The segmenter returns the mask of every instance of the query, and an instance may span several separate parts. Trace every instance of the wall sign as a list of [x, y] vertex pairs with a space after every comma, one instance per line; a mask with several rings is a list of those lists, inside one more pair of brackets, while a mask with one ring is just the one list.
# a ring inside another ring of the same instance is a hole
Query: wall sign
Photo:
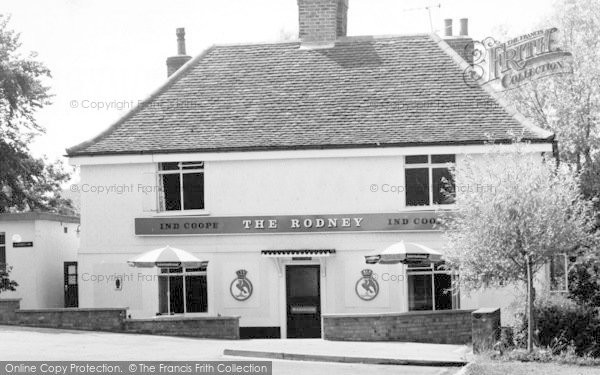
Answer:
[[230, 287], [230, 292], [233, 298], [239, 301], [244, 301], [250, 298], [253, 292], [253, 286], [250, 280], [246, 276], [248, 271], [242, 269], [237, 271], [236, 270], [237, 277], [231, 282]]
[[291, 306], [291, 308], [290, 312], [294, 314], [316, 314], [317, 312], [317, 306], [303, 306], [293, 305], [295, 306]]
[[177, 268], [181, 267], [181, 262], [156, 262], [156, 267], [159, 268]]
[[135, 218], [135, 235], [200, 235], [223, 234], [254, 234], [277, 233], [308, 233], [341, 232], [403, 231], [426, 231], [439, 230], [439, 215], [433, 211], [412, 212], [380, 214], [329, 215], [271, 216], [219, 217], [169, 217]]
[[29, 247], [33, 247], [33, 242], [13, 242], [13, 248], [20, 248]]
[[377, 281], [373, 276], [373, 271], [370, 269], [364, 269], [361, 271], [362, 277], [358, 279], [355, 285], [355, 292], [359, 298], [365, 301], [370, 301], [376, 298], [379, 292], [379, 285]]

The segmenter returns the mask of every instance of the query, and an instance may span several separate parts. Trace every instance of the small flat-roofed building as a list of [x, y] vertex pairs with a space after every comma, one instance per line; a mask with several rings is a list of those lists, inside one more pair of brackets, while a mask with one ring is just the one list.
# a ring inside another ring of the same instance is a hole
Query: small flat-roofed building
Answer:
[[26, 309], [69, 307], [76, 307], [78, 303], [77, 278], [77, 252], [79, 245], [79, 217], [45, 213], [28, 212], [30, 213], [6, 213], [0, 214], [0, 267], [11, 267], [10, 278], [19, 284], [16, 291], [4, 291], [0, 293], [1, 298], [21, 298], [21, 308]]

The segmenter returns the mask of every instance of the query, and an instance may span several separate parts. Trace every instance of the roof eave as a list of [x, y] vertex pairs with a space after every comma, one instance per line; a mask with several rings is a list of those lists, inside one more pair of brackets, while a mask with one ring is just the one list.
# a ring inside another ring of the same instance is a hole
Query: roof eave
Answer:
[[[216, 148], [173, 149], [163, 150], [114, 151], [92, 152], [85, 152], [75, 153], [67, 156], [74, 157], [112, 156], [123, 155], [140, 155], [163, 154], [190, 153], [216, 153], [239, 152], [281, 151], [312, 150], [366, 148], [416, 147], [423, 146], [457, 146], [474, 145], [497, 144], [509, 144], [514, 143], [514, 139], [510, 138], [505, 139], [483, 140], [450, 141], [422, 142], [389, 143], [381, 144], [374, 143], [362, 144], [342, 144], [320, 145], [269, 146], [226, 147]], [[550, 137], [544, 138], [522, 138], [520, 141], [539, 144], [544, 143], [552, 144], [555, 137], [552, 133]]]

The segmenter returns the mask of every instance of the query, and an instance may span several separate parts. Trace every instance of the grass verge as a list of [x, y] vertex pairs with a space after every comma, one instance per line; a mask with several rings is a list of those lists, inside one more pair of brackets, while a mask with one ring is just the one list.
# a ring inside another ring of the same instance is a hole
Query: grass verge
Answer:
[[489, 359], [478, 359], [467, 367], [465, 375], [552, 375], [556, 374], [565, 375], [596, 375], [600, 374], [600, 368], [596, 367], [571, 365], [552, 363], [526, 362], [519, 362], [497, 361]]

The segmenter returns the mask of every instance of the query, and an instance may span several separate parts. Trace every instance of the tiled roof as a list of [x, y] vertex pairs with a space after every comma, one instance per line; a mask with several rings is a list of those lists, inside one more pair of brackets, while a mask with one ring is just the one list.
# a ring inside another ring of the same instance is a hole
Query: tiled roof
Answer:
[[335, 47], [324, 49], [301, 49], [299, 42], [221, 46], [213, 46], [187, 64], [168, 80], [156, 93], [96, 138], [67, 150], [70, 156], [103, 154], [272, 150], [482, 143], [489, 140], [506, 141], [517, 135], [534, 142], [548, 142], [554, 135], [529, 124], [522, 116], [510, 112], [482, 88], [465, 84], [463, 77], [464, 61], [434, 34], [390, 37], [349, 37], [337, 42]]

